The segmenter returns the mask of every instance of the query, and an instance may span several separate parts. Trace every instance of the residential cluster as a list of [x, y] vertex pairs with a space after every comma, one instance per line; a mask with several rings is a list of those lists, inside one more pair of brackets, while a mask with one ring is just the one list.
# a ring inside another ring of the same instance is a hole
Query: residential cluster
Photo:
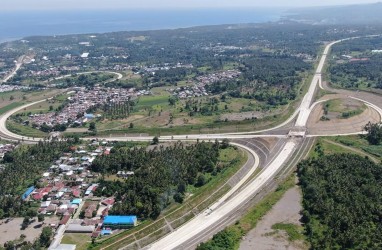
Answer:
[[151, 91], [141, 90], [137, 91], [135, 88], [127, 89], [122, 89], [95, 87], [91, 90], [87, 90], [83, 87], [76, 87], [74, 95], [68, 97], [69, 102], [60, 112], [50, 112], [43, 114], [33, 114], [29, 115], [29, 122], [39, 127], [43, 125], [53, 126], [57, 124], [68, 124], [66, 125], [76, 124], [80, 125], [100, 115], [86, 114], [87, 110], [98, 105], [117, 103], [127, 101], [132, 97], [151, 94]]
[[[14, 150], [15, 149], [15, 145], [13, 144], [0, 144], [0, 159], [4, 158], [4, 155], [8, 152], [10, 152]], [[1, 168], [0, 166], [0, 170], [1, 172]]]
[[[47, 172], [43, 173], [36, 186], [29, 187], [22, 196], [21, 199], [26, 200], [32, 200], [41, 204], [38, 213], [48, 216], [59, 216], [60, 220], [58, 224], [50, 225], [57, 230], [53, 245], [59, 245], [61, 238], [64, 233], [91, 233], [95, 238], [101, 235], [110, 235], [114, 230], [121, 229], [126, 229], [137, 225], [137, 220], [136, 216], [109, 216], [108, 213], [116, 201], [114, 197], [96, 197], [94, 193], [98, 187], [97, 180], [99, 175], [91, 171], [90, 166], [97, 156], [102, 155], [109, 155], [113, 145], [105, 141], [94, 140], [86, 147], [84, 146], [72, 147], [70, 153], [65, 153], [57, 160], [53, 163]], [[121, 174], [126, 178], [135, 174], [131, 172]]]
[[241, 74], [241, 72], [237, 70], [227, 70], [211, 74], [200, 76], [195, 79], [198, 81], [191, 86], [184, 86], [176, 88], [170, 88], [166, 90], [172, 94], [172, 95], [178, 98], [183, 99], [197, 97], [208, 96], [209, 94], [205, 87], [206, 85], [214, 83], [220, 81], [226, 81], [238, 78]]
[[225, 45], [220, 44], [222, 43], [217, 43], [216, 45], [212, 45], [205, 47], [202, 48], [205, 50], [211, 50], [216, 52], [223, 53], [230, 50], [243, 50], [243, 48], [241, 47]]
[[234, 79], [237, 79], [241, 74], [241, 72], [237, 70], [226, 70], [224, 71], [218, 72], [206, 75], [200, 76], [199, 76], [195, 79], [200, 83], [205, 84], [203, 85], [214, 83], [220, 81], [226, 81]]
[[156, 70], [157, 71], [161, 71], [162, 70], [167, 71], [171, 69], [180, 68], [193, 68], [193, 65], [191, 64], [185, 64], [179, 63], [175, 64], [165, 63], [163, 65], [159, 65], [153, 64], [155, 65], [137, 67], [133, 67], [133, 70], [136, 72], [151, 73], [149, 74], [155, 75]]
[[11, 85], [7, 85], [3, 84], [1, 85], [0, 86], [0, 93], [13, 91], [22, 90], [26, 90], [30, 89], [29, 87], [25, 86]]
[[197, 83], [199, 84], [194, 84], [193, 86], [189, 86], [179, 87], [174, 89], [172, 88], [166, 90], [171, 93], [174, 96], [178, 98], [183, 99], [195, 97], [208, 96], [209, 94], [205, 88], [205, 84]]
[[54, 77], [61, 76], [63, 73], [66, 74], [70, 72], [70, 73], [74, 72], [73, 73], [80, 71], [80, 67], [78, 66], [63, 66], [59, 67], [50, 67], [45, 69], [31, 70], [27, 71], [24, 76], [31, 77], [42, 77], [40, 76], [49, 77]]

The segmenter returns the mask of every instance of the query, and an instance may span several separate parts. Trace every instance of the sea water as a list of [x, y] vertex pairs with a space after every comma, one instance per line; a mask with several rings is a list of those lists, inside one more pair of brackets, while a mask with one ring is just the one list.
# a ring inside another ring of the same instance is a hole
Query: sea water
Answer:
[[70, 34], [99, 33], [119, 31], [128, 31], [149, 30], [182, 28], [196, 26], [226, 24], [251, 23], [260, 23], [273, 21], [277, 21], [285, 10], [279, 9], [262, 9], [203, 9], [181, 10], [119, 10], [115, 11], [109, 10], [85, 11], [22, 11], [4, 12], [0, 11], [0, 42], [24, 38], [25, 37], [39, 35], [59, 35]]

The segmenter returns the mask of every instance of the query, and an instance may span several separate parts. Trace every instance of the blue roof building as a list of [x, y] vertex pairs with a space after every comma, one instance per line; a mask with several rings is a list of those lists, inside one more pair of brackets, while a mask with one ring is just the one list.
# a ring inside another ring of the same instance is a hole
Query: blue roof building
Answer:
[[103, 223], [103, 227], [105, 228], [107, 227], [115, 229], [117, 228], [120, 229], [124, 229], [136, 226], [137, 224], [137, 216], [106, 216], [104, 219]]
[[82, 199], [73, 199], [71, 202], [71, 204], [76, 205], [80, 205], [82, 201]]
[[35, 189], [34, 185], [33, 187], [32, 185], [31, 188], [30, 186], [22, 196], [22, 200], [25, 200]]
[[112, 231], [110, 230], [102, 230], [101, 233], [101, 235], [111, 235], [112, 233]]
[[88, 119], [92, 119], [95, 118], [94, 114], [90, 114], [92, 113], [88, 114], [85, 114], [84, 117]]

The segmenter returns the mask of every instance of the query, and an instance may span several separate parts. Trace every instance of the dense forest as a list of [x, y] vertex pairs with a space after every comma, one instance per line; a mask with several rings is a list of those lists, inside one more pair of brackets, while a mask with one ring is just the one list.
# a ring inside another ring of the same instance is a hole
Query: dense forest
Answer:
[[24, 216], [27, 211], [30, 204], [22, 201], [21, 196], [29, 186], [36, 185], [37, 180], [41, 177], [42, 172], [46, 171], [49, 167], [52, 161], [58, 158], [64, 152], [69, 150], [69, 146], [73, 143], [70, 139], [63, 141], [51, 141], [49, 142], [41, 141], [37, 144], [32, 146], [21, 146], [9, 153], [6, 153], [3, 160], [5, 168], [0, 173], [0, 218], [18, 216]]
[[300, 163], [298, 167], [298, 173], [303, 193], [303, 221], [306, 227], [306, 233], [312, 249], [382, 249], [382, 241], [380, 236], [382, 232], [382, 227], [381, 223], [382, 217], [382, 166], [375, 164], [369, 160], [356, 155], [348, 154], [333, 154], [335, 155], [322, 156], [317, 159], [307, 160]]
[[119, 171], [131, 171], [135, 173], [127, 177], [125, 181], [118, 180], [114, 181], [101, 180], [100, 185], [96, 192], [96, 195], [115, 196], [117, 200], [122, 201], [114, 206], [111, 212], [113, 214], [135, 214], [142, 218], [156, 218], [160, 213], [173, 199], [177, 202], [182, 202], [185, 197], [188, 185], [203, 186], [208, 180], [208, 175], [216, 175], [223, 168], [218, 164], [219, 148], [228, 146], [217, 142], [213, 143], [201, 142], [188, 145], [179, 142], [171, 146], [165, 147], [161, 145], [149, 150], [145, 148], [114, 147], [110, 154], [102, 156], [96, 158], [91, 167], [93, 171], [100, 172], [105, 176], [115, 174]]

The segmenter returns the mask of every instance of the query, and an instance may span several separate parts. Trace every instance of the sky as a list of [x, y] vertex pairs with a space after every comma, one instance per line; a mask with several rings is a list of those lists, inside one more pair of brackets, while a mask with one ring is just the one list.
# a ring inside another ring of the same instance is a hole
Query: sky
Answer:
[[376, 2], [376, 0], [372, 1], [368, 0], [322, 0], [318, 1], [308, 0], [273, 0], [269, 1], [259, 0], [137, 0], [139, 1], [133, 0], [1, 0], [1, 4], [0, 11], [31, 10], [72, 10], [87, 9], [91, 10], [98, 9], [141, 9], [143, 8], [158, 9], [194, 8], [229, 8], [258, 7], [297, 7], [316, 6], [337, 5], [371, 3]]

